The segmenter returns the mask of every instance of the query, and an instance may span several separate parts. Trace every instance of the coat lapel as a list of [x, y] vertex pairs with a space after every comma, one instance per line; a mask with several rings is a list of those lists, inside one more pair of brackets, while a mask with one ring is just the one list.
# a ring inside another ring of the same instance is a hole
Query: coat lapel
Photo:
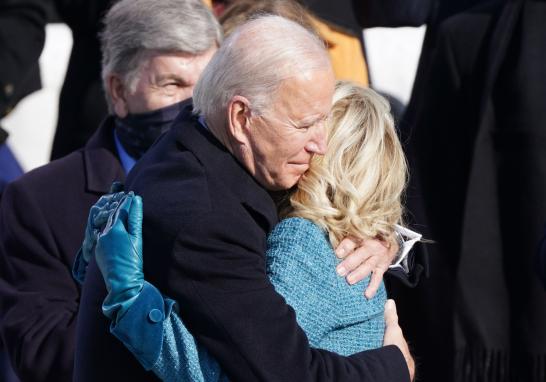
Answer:
[[118, 157], [113, 138], [113, 117], [109, 116], [105, 120], [87, 143], [83, 152], [83, 156], [86, 179], [86, 189], [88, 192], [102, 194], [108, 193], [111, 185], [115, 181], [125, 182], [125, 174]]

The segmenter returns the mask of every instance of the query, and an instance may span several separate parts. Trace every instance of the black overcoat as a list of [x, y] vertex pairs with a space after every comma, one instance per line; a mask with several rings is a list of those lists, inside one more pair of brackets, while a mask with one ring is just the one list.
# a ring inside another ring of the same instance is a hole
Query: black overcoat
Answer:
[[[437, 52], [423, 98], [425, 102], [415, 124], [411, 142], [413, 151], [413, 178], [420, 181], [424, 211], [430, 230], [430, 238], [437, 242], [431, 246], [431, 280], [425, 280], [414, 293], [422, 293], [419, 299], [407, 299], [412, 306], [401, 309], [400, 316], [413, 312], [413, 323], [420, 322], [420, 326], [413, 335], [419, 346], [424, 344], [423, 365], [434, 370], [425, 380], [460, 381], [544, 381], [546, 377], [546, 295], [535, 274], [534, 257], [546, 217], [546, 107], [546, 49], [546, 3], [538, 1], [496, 2], [471, 10], [447, 20], [440, 28]], [[445, 351], [437, 351], [441, 341]]]
[[[179, 117], [169, 132], [146, 153], [129, 175], [127, 187], [143, 197], [144, 213], [143, 231], [145, 277], [165, 294], [178, 301], [182, 318], [191, 332], [216, 358], [232, 381], [409, 381], [409, 373], [400, 351], [392, 346], [357, 354], [348, 359], [325, 351], [309, 349], [307, 338], [296, 322], [294, 312], [274, 290], [265, 272], [266, 236], [277, 222], [276, 207], [271, 197], [246, 171], [239, 163], [191, 114], [188, 108]], [[76, 363], [76, 381], [118, 380], [122, 375], [127, 380], [145, 380], [143, 369], [135, 370], [126, 361], [128, 351], [120, 352], [121, 343], [108, 333], [108, 321], [101, 316], [100, 307], [105, 293], [102, 279], [93, 262], [89, 268], [83, 291], [79, 321]]]
[[113, 123], [108, 119], [83, 149], [26, 174], [8, 186], [2, 198], [0, 213], [0, 312], [2, 334], [13, 365], [22, 381], [71, 381], [75, 347], [76, 319], [81, 290], [70, 274], [75, 255], [81, 244], [89, 210], [99, 197], [108, 191], [113, 180], [123, 181], [125, 176], [115, 150], [113, 136]]

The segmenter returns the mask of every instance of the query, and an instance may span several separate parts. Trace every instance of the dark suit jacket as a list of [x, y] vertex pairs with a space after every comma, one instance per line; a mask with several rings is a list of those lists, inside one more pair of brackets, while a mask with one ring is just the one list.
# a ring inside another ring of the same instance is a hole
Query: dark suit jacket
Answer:
[[[216, 358], [232, 380], [237, 381], [406, 381], [410, 379], [401, 351], [392, 346], [357, 354], [347, 358], [321, 350], [310, 349], [305, 334], [297, 325], [294, 312], [274, 290], [266, 275], [265, 268], [266, 235], [277, 222], [276, 206], [269, 195], [216, 139], [186, 110], [179, 117], [169, 132], [155, 144], [134, 168], [127, 181], [127, 188], [144, 197], [144, 231], [145, 277], [168, 296], [179, 302], [181, 317], [194, 335]], [[87, 352], [81, 352], [78, 342], [76, 372], [77, 380], [116, 380], [107, 368], [115, 363], [129, 380], [143, 380], [142, 371], [130, 369], [111, 346], [107, 347], [87, 345]], [[84, 287], [78, 340], [105, 344], [102, 338], [107, 335], [108, 322], [103, 319], [103, 327], [83, 328], [83, 310], [90, 302], [97, 305], [86, 311], [88, 323], [98, 322], [103, 294], [98, 293], [102, 281], [95, 266], [91, 265]], [[98, 298], [86, 297], [86, 293], [99, 294]], [[81, 373], [77, 364], [84, 366]]]
[[30, 172], [8, 186], [3, 196], [0, 213], [0, 311], [2, 335], [13, 364], [22, 381], [71, 381], [75, 346], [76, 317], [81, 290], [71, 276], [72, 265], [76, 253], [81, 244], [90, 206], [102, 195], [106, 193], [114, 180], [123, 181], [125, 176], [116, 154], [113, 139], [112, 123], [108, 120], [82, 150]]

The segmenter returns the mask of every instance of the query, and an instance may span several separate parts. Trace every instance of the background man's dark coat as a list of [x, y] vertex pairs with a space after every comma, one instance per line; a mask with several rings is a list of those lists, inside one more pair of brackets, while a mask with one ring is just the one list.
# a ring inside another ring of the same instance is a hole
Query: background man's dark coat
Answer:
[[114, 180], [123, 181], [125, 177], [114, 146], [112, 125], [111, 121], [102, 126], [84, 149], [30, 172], [8, 186], [2, 199], [0, 214], [0, 311], [2, 335], [13, 364], [22, 381], [72, 381], [72, 374], [75, 346], [76, 318], [81, 290], [71, 275], [73, 261], [82, 241], [89, 209], [108, 189]]

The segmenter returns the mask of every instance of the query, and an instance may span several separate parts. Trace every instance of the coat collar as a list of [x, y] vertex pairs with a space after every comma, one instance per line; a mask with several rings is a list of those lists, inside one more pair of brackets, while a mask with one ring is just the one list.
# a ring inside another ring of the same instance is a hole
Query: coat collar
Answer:
[[278, 221], [277, 209], [271, 196], [251, 175], [231, 153], [213, 136], [211, 132], [201, 125], [196, 116], [192, 114], [192, 106], [188, 105], [181, 113], [173, 124], [173, 129], [178, 142], [193, 153], [205, 168], [208, 175], [215, 177], [225, 184], [227, 189], [236, 195], [244, 206], [265, 217], [266, 230], [271, 230]]
[[104, 194], [109, 192], [111, 184], [115, 181], [119, 181], [124, 182], [126, 177], [116, 151], [113, 134], [114, 128], [113, 116], [108, 116], [87, 143], [83, 151], [83, 155], [86, 178], [86, 190], [95, 193]]

